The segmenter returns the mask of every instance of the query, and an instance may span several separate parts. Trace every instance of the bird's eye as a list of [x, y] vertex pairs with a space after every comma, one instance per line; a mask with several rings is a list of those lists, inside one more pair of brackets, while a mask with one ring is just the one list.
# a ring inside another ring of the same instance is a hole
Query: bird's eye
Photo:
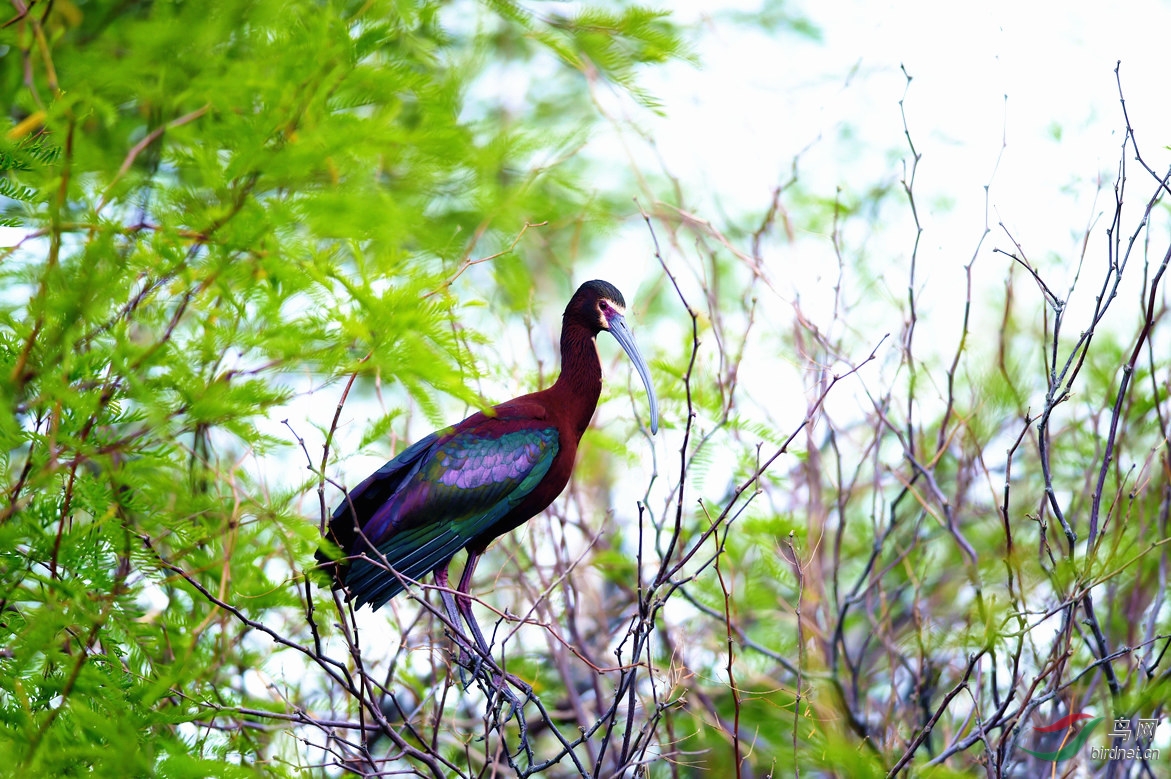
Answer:
[[607, 313], [612, 309], [606, 301], [602, 300], [603, 301], [599, 301], [599, 308], [603, 313]]

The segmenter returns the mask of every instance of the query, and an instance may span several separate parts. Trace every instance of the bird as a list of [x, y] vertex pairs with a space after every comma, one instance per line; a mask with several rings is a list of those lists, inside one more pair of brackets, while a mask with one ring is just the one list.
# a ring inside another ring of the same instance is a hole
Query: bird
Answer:
[[[464, 663], [465, 651], [475, 651], [459, 637], [462, 616], [482, 657], [491, 657], [490, 647], [472, 611], [470, 589], [478, 561], [492, 542], [547, 508], [563, 492], [571, 476], [580, 441], [594, 414], [602, 388], [602, 369], [596, 337], [606, 331], [619, 342], [641, 378], [648, 396], [650, 434], [658, 431], [658, 405], [650, 373], [625, 320], [626, 302], [617, 287], [605, 281], [591, 280], [579, 286], [564, 311], [560, 341], [562, 371], [551, 386], [501, 403], [416, 441], [344, 495], [332, 513], [325, 536], [341, 553], [324, 548], [316, 555], [337, 586], [345, 589], [349, 602], [376, 610], [405, 589], [406, 582], [432, 574]], [[449, 583], [449, 563], [462, 548], [467, 550], [466, 561], [454, 595]]]

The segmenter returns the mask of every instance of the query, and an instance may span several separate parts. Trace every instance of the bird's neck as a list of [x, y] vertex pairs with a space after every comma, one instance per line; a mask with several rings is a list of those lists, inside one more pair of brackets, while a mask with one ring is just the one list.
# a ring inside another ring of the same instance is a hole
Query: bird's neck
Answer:
[[577, 325], [568, 324], [563, 327], [561, 339], [561, 373], [548, 392], [573, 426], [579, 439], [584, 432], [593, 416], [601, 393], [602, 379], [601, 365], [595, 337], [588, 329]]

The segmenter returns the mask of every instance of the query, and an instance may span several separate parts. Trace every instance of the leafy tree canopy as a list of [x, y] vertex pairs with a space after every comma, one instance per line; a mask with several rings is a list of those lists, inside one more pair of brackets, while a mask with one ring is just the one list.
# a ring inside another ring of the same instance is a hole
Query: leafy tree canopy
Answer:
[[[181, 724], [214, 719], [219, 709], [272, 706], [257, 673], [272, 645], [200, 592], [227, 597], [253, 618], [299, 603], [299, 576], [317, 544], [317, 527], [302, 515], [294, 492], [268, 495], [241, 465], [246, 456], [291, 443], [258, 433], [256, 422], [290, 399], [293, 373], [328, 382], [357, 370], [408, 393], [437, 420], [436, 389], [474, 404], [461, 344], [477, 335], [455, 325], [472, 296], [452, 297], [448, 282], [471, 261], [516, 247], [492, 267], [504, 304], [527, 307], [533, 277], [568, 290], [572, 258], [595, 240], [616, 199], [589, 188], [582, 149], [599, 117], [588, 88], [609, 84], [647, 103], [635, 80], [639, 69], [683, 55], [680, 34], [661, 13], [633, 7], [563, 10], [504, 2], [228, 0], [217, 2], [21, 2], [0, 25], [0, 86], [7, 123], [0, 131], [0, 217], [7, 229], [0, 261], [0, 463], [4, 493], [0, 508], [0, 762], [39, 774], [198, 775], [281, 771], [282, 756], [266, 751], [264, 730], [204, 731]], [[518, 245], [517, 237], [535, 224], [552, 226]]]

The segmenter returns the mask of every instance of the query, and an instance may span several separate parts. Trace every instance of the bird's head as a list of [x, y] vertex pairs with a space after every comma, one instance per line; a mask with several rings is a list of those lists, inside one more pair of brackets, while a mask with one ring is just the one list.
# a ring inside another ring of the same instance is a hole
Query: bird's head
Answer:
[[658, 423], [657, 400], [647, 365], [640, 354], [631, 332], [625, 320], [626, 303], [620, 291], [610, 283], [600, 280], [592, 280], [583, 284], [572, 297], [565, 311], [564, 318], [566, 324], [572, 322], [585, 326], [595, 335], [603, 331], [609, 332], [619, 343], [633, 363], [645, 386], [648, 396], [650, 408], [650, 426], [652, 434], [657, 433]]

